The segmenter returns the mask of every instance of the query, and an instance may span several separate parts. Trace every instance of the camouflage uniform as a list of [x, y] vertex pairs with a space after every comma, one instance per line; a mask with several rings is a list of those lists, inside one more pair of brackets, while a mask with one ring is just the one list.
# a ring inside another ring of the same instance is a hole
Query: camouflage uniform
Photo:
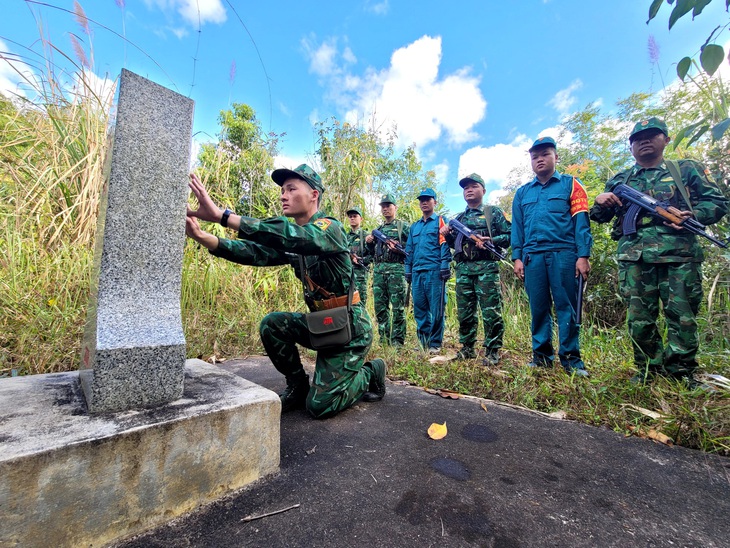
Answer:
[[[405, 276], [404, 257], [388, 250], [386, 246], [376, 240], [368, 245], [369, 253], [374, 257], [373, 286], [374, 307], [378, 324], [379, 335], [382, 344], [404, 345], [406, 333], [405, 303], [407, 290]], [[395, 239], [405, 248], [410, 225], [400, 220], [394, 220], [390, 223], [386, 223], [377, 228], [386, 236]], [[391, 322], [391, 308], [392, 310], [392, 325]]]
[[[481, 309], [484, 332], [484, 346], [488, 354], [499, 350], [502, 346], [504, 328], [498, 259], [488, 252], [480, 250], [469, 239], [464, 239], [460, 249], [455, 249], [456, 293], [459, 327], [459, 341], [464, 349], [473, 348], [477, 339], [478, 325], [478, 308]], [[476, 209], [467, 207], [465, 211], [457, 215], [456, 219], [479, 235], [491, 237], [495, 246], [506, 249], [510, 243], [511, 224], [498, 206], [483, 205]], [[447, 241], [451, 247], [455, 248], [456, 235], [452, 229], [447, 237]], [[488, 228], [487, 216], [491, 216], [491, 222]]]
[[[261, 266], [291, 265], [300, 279], [299, 254], [303, 257], [309, 277], [317, 285], [338, 296], [347, 295], [352, 269], [345, 230], [339, 222], [317, 211], [306, 225], [300, 226], [281, 217], [264, 220], [242, 217], [239, 231], [239, 240], [220, 239], [218, 248], [211, 254], [242, 264]], [[374, 374], [369, 362], [363, 363], [372, 343], [372, 329], [369, 317], [362, 303], [357, 303], [351, 309], [352, 340], [345, 347], [318, 351], [313, 382], [306, 400], [306, 409], [316, 418], [326, 418], [350, 406], [367, 391]], [[260, 335], [267, 354], [276, 368], [289, 379], [296, 375], [305, 376], [296, 345], [312, 348], [304, 314], [289, 312], [273, 312], [264, 317], [260, 326]], [[304, 296], [310, 310], [314, 310], [314, 300], [321, 300], [328, 297], [317, 290]]]
[[358, 257], [359, 264], [354, 265], [355, 271], [355, 282], [364, 308], [367, 303], [368, 284], [370, 271], [370, 265], [372, 258], [365, 243], [365, 238], [368, 233], [362, 229], [355, 231], [350, 231], [347, 235], [348, 246], [352, 254]]
[[[695, 235], [685, 231], [678, 231], [649, 216], [640, 216], [637, 222], [637, 234], [633, 237], [623, 237], [621, 224], [629, 203], [620, 208], [593, 205], [589, 217], [594, 221], [605, 224], [615, 217], [611, 237], [618, 241], [617, 257], [619, 264], [619, 290], [628, 308], [627, 318], [628, 328], [634, 350], [634, 363], [641, 374], [661, 373], [676, 377], [690, 376], [697, 367], [696, 356], [699, 344], [696, 317], [703, 296], [701, 282], [701, 266], [703, 251]], [[702, 165], [692, 160], [680, 160], [679, 165], [681, 176], [689, 194], [691, 209], [699, 222], [708, 225], [718, 222], [728, 211], [728, 202]], [[638, 165], [619, 173], [606, 184], [605, 191], [610, 193], [615, 186], [622, 183], [662, 201], [666, 201], [681, 210], [689, 210], [663, 160], [656, 168], [644, 168]], [[666, 348], [656, 325], [659, 311], [659, 301], [662, 302], [667, 328]]]

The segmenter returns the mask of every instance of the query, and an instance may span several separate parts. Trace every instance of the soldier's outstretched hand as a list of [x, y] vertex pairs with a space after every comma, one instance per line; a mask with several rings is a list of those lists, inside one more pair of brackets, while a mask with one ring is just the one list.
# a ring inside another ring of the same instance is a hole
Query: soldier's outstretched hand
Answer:
[[212, 222], [220, 222], [223, 212], [218, 206], [216, 206], [208, 194], [202, 183], [196, 174], [191, 173], [190, 178], [189, 187], [197, 200], [199, 206], [197, 210], [192, 210], [188, 205], [187, 212], [187, 217], [196, 217], [202, 220]]

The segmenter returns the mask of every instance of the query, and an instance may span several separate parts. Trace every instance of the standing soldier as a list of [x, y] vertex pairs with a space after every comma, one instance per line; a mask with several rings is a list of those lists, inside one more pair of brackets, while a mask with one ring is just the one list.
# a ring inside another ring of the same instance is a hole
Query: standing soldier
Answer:
[[[388, 238], [387, 244], [376, 240], [371, 234], [365, 238], [370, 253], [374, 258], [373, 288], [374, 304], [381, 344], [388, 344], [398, 347], [404, 344], [406, 333], [405, 306], [407, 289], [404, 270], [405, 254], [396, 251], [396, 245], [405, 248], [410, 226], [403, 221], [395, 218], [397, 210], [394, 197], [390, 194], [385, 194], [379, 203], [385, 223], [377, 228]], [[392, 325], [391, 322], [391, 307], [392, 309]]]
[[[683, 218], [692, 217], [706, 226], [717, 222], [728, 212], [728, 202], [702, 165], [692, 160], [673, 161], [664, 159], [663, 152], [670, 140], [666, 124], [660, 119], [653, 117], [636, 124], [629, 137], [630, 149], [637, 163], [633, 167], [618, 174], [607, 183], [605, 192], [597, 196], [590, 214], [592, 220], [603, 224], [616, 217], [611, 235], [618, 242], [619, 290], [628, 308], [627, 321], [634, 352], [634, 363], [638, 371], [631, 382], [640, 383], [657, 374], [686, 379], [692, 388], [696, 385], [693, 375], [697, 367], [696, 355], [699, 347], [696, 316], [703, 296], [701, 265], [703, 253], [696, 236], [678, 225], [666, 223], [646, 215], [638, 218], [636, 235], [626, 237], [622, 230], [622, 222], [629, 204], [623, 203], [613, 192], [617, 184], [624, 184], [661, 201], [666, 201], [678, 210]], [[667, 326], [667, 342], [665, 347], [656, 323], [661, 302]]]
[[[294, 223], [281, 216], [264, 220], [239, 216], [216, 206], [197, 177], [191, 174], [190, 187], [200, 206], [194, 211], [188, 208], [185, 234], [209, 250], [212, 255], [242, 264], [257, 266], [292, 265], [296, 275], [306, 286], [304, 298], [310, 310], [326, 310], [345, 305], [349, 297], [352, 266], [344, 229], [340, 223], [318, 211], [324, 187], [318, 174], [305, 164], [293, 170], [281, 169], [274, 170], [271, 177], [280, 186], [283, 214], [294, 219]], [[355, 290], [351, 301], [350, 322], [352, 339], [342, 346], [318, 351], [311, 389], [296, 344], [312, 349], [305, 313], [273, 312], [264, 317], [260, 326], [261, 340], [272, 363], [286, 378], [287, 387], [281, 395], [282, 412], [304, 407], [316, 418], [326, 418], [350, 406], [361, 397], [366, 401], [378, 401], [385, 395], [385, 363], [380, 359], [364, 362], [372, 341], [372, 329], [368, 315]], [[238, 232], [238, 240], [221, 239], [201, 229], [196, 218], [217, 223]]]
[[578, 276], [586, 278], [590, 269], [589, 259], [592, 243], [588, 213], [588, 201], [585, 189], [577, 178], [556, 172], [558, 158], [555, 141], [550, 136], [536, 139], [529, 151], [535, 178], [518, 189], [513, 200], [511, 243], [515, 274], [524, 282], [529, 301], [532, 319], [532, 344], [533, 358], [528, 367], [551, 367], [554, 359], [554, 350], [552, 342], [553, 322], [552, 307], [554, 303], [559, 335], [559, 359], [566, 372], [580, 376], [588, 376], [579, 351], [579, 327], [577, 323]]
[[[447, 227], [441, 232], [446, 236], [448, 244], [455, 249], [456, 292], [461, 349], [457, 355], [457, 359], [472, 359], [476, 357], [475, 346], [478, 329], [478, 307], [481, 311], [484, 333], [485, 356], [482, 365], [489, 366], [497, 365], [500, 359], [499, 351], [502, 347], [504, 328], [498, 258], [487, 250], [480, 249], [471, 239], [461, 238], [459, 249], [455, 248], [456, 238], [455, 232]], [[499, 207], [482, 204], [485, 193], [485, 183], [480, 175], [473, 173], [459, 181], [467, 206], [465, 210], [457, 215], [455, 219], [473, 231], [482, 239], [491, 242], [496, 248], [508, 248], [510, 243], [511, 223], [507, 220]]]
[[347, 235], [348, 244], [355, 270], [355, 280], [363, 307], [366, 307], [369, 276], [369, 266], [371, 261], [371, 257], [368, 252], [365, 242], [367, 232], [361, 228], [362, 222], [362, 216], [361, 211], [357, 208], [351, 208], [345, 213], [348, 217], [350, 227], [350, 231]]
[[444, 327], [445, 285], [451, 274], [450, 268], [451, 254], [445, 238], [439, 231], [445, 225], [443, 217], [434, 213], [436, 202], [436, 192], [428, 187], [418, 197], [423, 217], [411, 225], [406, 248], [405, 276], [407, 282], [412, 282], [412, 287], [414, 316], [417, 324], [417, 334], [421, 348], [432, 354], [439, 353], [442, 343]]

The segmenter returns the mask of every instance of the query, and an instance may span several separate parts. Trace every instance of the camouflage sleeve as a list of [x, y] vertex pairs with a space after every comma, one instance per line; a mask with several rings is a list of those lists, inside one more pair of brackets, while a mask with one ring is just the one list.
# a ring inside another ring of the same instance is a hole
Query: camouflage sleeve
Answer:
[[239, 264], [255, 266], [275, 266], [289, 264], [289, 260], [285, 253], [249, 241], [239, 240], [219, 239], [219, 247], [209, 252], [213, 255]]
[[509, 247], [511, 234], [511, 223], [506, 218], [501, 208], [492, 205], [492, 227], [493, 241], [495, 245], [505, 249]]
[[[620, 208], [614, 207], [603, 207], [594, 203], [589, 212], [589, 219], [598, 223], [606, 223], [611, 221], [619, 212]], [[615, 176], [607, 182], [605, 187], [604, 192], [611, 192], [614, 187], [622, 181], [622, 173]]]
[[701, 223], [707, 225], [717, 223], [728, 211], [728, 199], [722, 193], [717, 184], [712, 178], [709, 172], [703, 165], [690, 160], [680, 162], [682, 178], [686, 181], [695, 217]]
[[400, 242], [405, 248], [408, 238], [409, 238], [410, 230], [412, 225], [404, 222], [403, 227], [403, 229], [401, 237], [401, 242]]
[[346, 240], [346, 236], [341, 224], [330, 219], [322, 217], [304, 225], [300, 226], [284, 217], [278, 217], [262, 220], [242, 216], [239, 231], [239, 237], [282, 252], [286, 251], [304, 255], [315, 255], [340, 252], [349, 252]]

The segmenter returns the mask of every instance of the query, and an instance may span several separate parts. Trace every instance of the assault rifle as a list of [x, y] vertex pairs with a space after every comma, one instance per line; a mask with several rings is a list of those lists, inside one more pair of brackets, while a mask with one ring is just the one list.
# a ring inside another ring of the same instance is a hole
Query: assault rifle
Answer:
[[356, 268], [361, 268], [365, 269], [369, 268], [364, 263], [364, 259], [360, 256], [355, 253], [351, 252], [350, 254], [352, 259], [354, 259], [353, 262], [352, 260], [353, 264]]
[[[372, 236], [381, 243], [386, 246], [389, 250], [394, 252], [405, 257], [407, 254], [404, 248], [398, 241], [393, 238], [388, 237], [378, 229], [374, 229], [372, 232]], [[391, 241], [395, 243], [395, 247], [392, 249], [388, 246], [388, 242], [392, 242]]]
[[451, 219], [448, 224], [450, 228], [452, 228], [458, 232], [458, 235], [455, 244], [455, 249], [460, 249], [463, 243], [463, 239], [467, 238], [473, 241], [478, 248], [489, 252], [500, 260], [506, 260], [506, 255], [490, 241], [483, 240], [472, 230], [456, 219]]
[[617, 197], [631, 203], [623, 219], [622, 228], [623, 235], [631, 237], [637, 233], [637, 220], [640, 213], [644, 213], [669, 223], [673, 223], [682, 227], [692, 233], [704, 237], [721, 248], [727, 248], [728, 244], [719, 240], [706, 232], [706, 227], [691, 217], [686, 218], [682, 217], [679, 210], [665, 201], [659, 201], [652, 197], [623, 184], [619, 184], [612, 191]]

